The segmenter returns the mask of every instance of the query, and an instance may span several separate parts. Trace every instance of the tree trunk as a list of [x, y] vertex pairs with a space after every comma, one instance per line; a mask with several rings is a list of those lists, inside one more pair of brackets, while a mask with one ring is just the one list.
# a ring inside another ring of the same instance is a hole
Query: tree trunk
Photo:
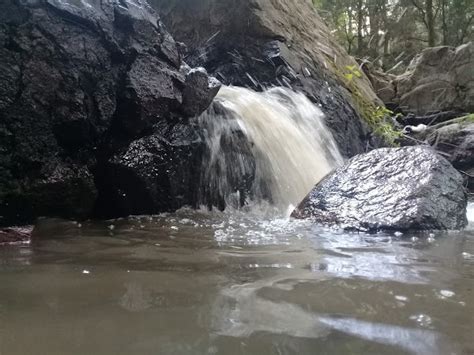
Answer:
[[379, 8], [377, 0], [372, 0], [368, 2], [368, 10], [370, 25], [370, 38], [369, 53], [373, 59], [378, 58], [378, 49], [380, 38], [379, 31], [380, 27], [379, 20], [380, 22], [379, 15]]
[[389, 48], [391, 32], [390, 24], [388, 18], [386, 2], [384, 1], [383, 0], [381, 12], [382, 10], [382, 18], [384, 27], [385, 34], [384, 32], [383, 45], [383, 55], [382, 68], [387, 71], [387, 63], [389, 56]]
[[429, 47], [434, 47], [436, 44], [435, 21], [434, 17], [433, 0], [426, 0], [426, 22], [428, 33], [428, 43]]
[[448, 35], [446, 19], [446, 0], [441, 0], [441, 5], [442, 27], [443, 41], [443, 45], [447, 45], [448, 43], [448, 39], [447, 37]]
[[348, 20], [347, 26], [345, 30], [346, 34], [347, 41], [348, 45], [348, 54], [352, 55], [352, 45], [354, 40], [353, 29], [353, 21], [352, 10], [348, 8], [347, 12]]
[[364, 48], [363, 42], [363, 38], [362, 31], [364, 23], [364, 18], [362, 10], [363, 4], [363, 0], [358, 0], [357, 7], [357, 11], [358, 25], [357, 29], [358, 43], [358, 55], [362, 57]]

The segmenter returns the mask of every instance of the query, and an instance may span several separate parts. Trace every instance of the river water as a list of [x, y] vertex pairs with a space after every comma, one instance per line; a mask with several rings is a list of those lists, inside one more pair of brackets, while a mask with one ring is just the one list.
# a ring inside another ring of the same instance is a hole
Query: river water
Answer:
[[[43, 220], [37, 225], [34, 242], [27, 245], [0, 248], [0, 354], [328, 354], [474, 354], [474, 225], [464, 232], [406, 235], [381, 234], [375, 235], [351, 234], [323, 229], [302, 221], [296, 221], [240, 211], [216, 212], [181, 210], [175, 214], [137, 217], [110, 221], [80, 223], [58, 220]], [[470, 205], [471, 220], [474, 208]]]

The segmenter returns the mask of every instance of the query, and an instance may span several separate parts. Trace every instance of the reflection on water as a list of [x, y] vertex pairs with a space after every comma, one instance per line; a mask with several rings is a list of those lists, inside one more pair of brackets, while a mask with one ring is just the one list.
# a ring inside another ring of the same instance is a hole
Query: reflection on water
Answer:
[[103, 222], [78, 223], [56, 220], [43, 220], [36, 228], [36, 241], [27, 246], [13, 246], [0, 249], [0, 354], [327, 354], [472, 354], [474, 350], [474, 227], [460, 233], [431, 233], [404, 236], [349, 234], [319, 228], [303, 221], [255, 217], [241, 212], [207, 214], [203, 212], [182, 210], [175, 214], [137, 217]]
[[[353, 319], [321, 318], [322, 323], [331, 327], [367, 340], [396, 346], [416, 354], [425, 354], [427, 355], [440, 353], [439, 336], [434, 332], [423, 330], [384, 324], [372, 323]], [[443, 352], [448, 349], [443, 349]]]

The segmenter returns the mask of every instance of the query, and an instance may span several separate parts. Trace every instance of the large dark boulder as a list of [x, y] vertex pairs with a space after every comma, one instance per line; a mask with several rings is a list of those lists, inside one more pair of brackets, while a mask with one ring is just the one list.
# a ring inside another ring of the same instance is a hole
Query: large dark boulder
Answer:
[[318, 223], [337, 226], [341, 228], [364, 231], [393, 230], [402, 231], [406, 230], [461, 229], [467, 225], [466, 213], [467, 199], [463, 184], [463, 178], [448, 161], [427, 147], [417, 146], [398, 148], [382, 148], [354, 157], [343, 166], [331, 173], [318, 184], [314, 188], [294, 211], [291, 217], [298, 218], [309, 218]]
[[[69, 217], [82, 217], [91, 215], [98, 192], [94, 182], [101, 178], [93, 175], [104, 171], [103, 164], [108, 164], [110, 159], [119, 161], [120, 152], [133, 141], [152, 133], [155, 124], [173, 125], [178, 121], [187, 122], [185, 117], [197, 115], [207, 108], [218, 89], [218, 84], [211, 90], [201, 87], [194, 90], [186, 84], [186, 76], [180, 69], [183, 63], [177, 46], [170, 34], [166, 31], [153, 9], [143, 0], [100, 1], [90, 0], [75, 1], [70, 0], [2, 0], [0, 7], [0, 225], [29, 222], [38, 215]], [[205, 73], [201, 73], [201, 81], [209, 79]]]
[[381, 143], [376, 139], [370, 140], [371, 132], [361, 117], [371, 110], [367, 108], [382, 105], [373, 91], [370, 83], [363, 73], [353, 75], [351, 80], [347, 80], [347, 75], [352, 73], [359, 66], [334, 39], [310, 2], [298, 0], [199, 0], [150, 0], [150, 4], [159, 11], [168, 29], [178, 41], [184, 42], [187, 46], [186, 61], [193, 66], [202, 66], [223, 83], [252, 88], [259, 91], [272, 86], [286, 86], [305, 93], [314, 103], [318, 104], [326, 115], [326, 120], [344, 156], [351, 156], [364, 152], [369, 148]]

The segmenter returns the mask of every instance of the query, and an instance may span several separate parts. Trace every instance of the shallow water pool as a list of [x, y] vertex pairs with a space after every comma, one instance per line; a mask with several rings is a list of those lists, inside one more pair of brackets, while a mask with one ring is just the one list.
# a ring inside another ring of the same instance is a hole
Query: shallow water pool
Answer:
[[262, 217], [238, 212], [219, 213], [182, 210], [170, 215], [134, 217], [112, 221], [79, 223], [52, 219], [39, 221], [35, 240], [29, 245], [2, 247], [0, 253], [0, 354], [318, 354], [474, 354], [474, 226], [463, 232], [403, 235], [384, 234], [372, 235], [342, 233], [313, 226], [306, 222]]

